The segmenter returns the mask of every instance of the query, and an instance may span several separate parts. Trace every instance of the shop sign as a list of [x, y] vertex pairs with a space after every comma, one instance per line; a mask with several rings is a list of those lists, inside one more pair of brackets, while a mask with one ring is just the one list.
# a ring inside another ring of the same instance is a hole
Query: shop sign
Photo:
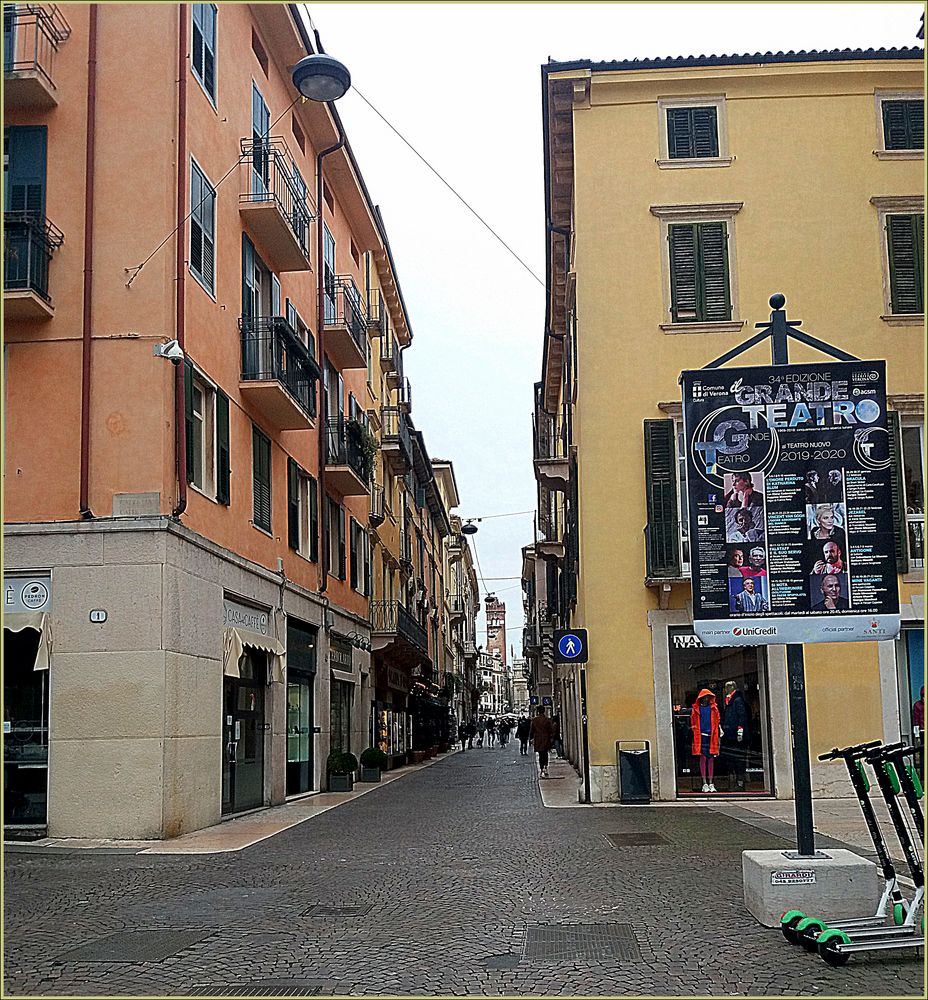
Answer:
[[706, 646], [756, 645], [894, 639], [900, 627], [895, 555], [892, 481], [894, 450], [887, 421], [884, 361], [837, 362], [711, 369], [682, 372], [685, 453], [695, 633]]
[[699, 637], [693, 633], [674, 633], [672, 636], [672, 644], [675, 649], [688, 649], [703, 648], [703, 644]]
[[406, 676], [404, 672], [395, 667], [387, 666], [387, 686], [401, 692], [408, 692], [409, 684]]
[[350, 643], [335, 638], [331, 638], [329, 655], [330, 665], [332, 668], [339, 669], [350, 672], [352, 669], [352, 647]]
[[243, 628], [264, 635], [269, 635], [269, 611], [252, 607], [226, 597], [223, 602], [223, 627]]
[[17, 576], [4, 576], [4, 613], [30, 613], [51, 610], [51, 573]]
[[803, 885], [816, 883], [816, 874], [814, 870], [810, 869], [788, 869], [786, 870], [775, 871], [771, 873], [771, 885]]

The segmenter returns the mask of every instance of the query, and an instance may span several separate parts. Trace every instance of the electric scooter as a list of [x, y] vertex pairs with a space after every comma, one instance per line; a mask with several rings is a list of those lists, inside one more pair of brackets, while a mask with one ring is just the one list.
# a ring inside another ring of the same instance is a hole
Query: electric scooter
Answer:
[[[916, 891], [910, 906], [894, 904], [893, 913], [894, 926], [863, 928], [849, 928], [840, 925], [821, 931], [815, 939], [819, 954], [828, 965], [837, 966], [845, 964], [853, 953], [861, 951], [911, 949], [925, 946], [923, 936], [915, 933], [924, 924], [918, 922], [918, 914], [924, 898], [924, 882], [922, 865], [916, 847], [897, 799], [904, 785], [908, 786], [910, 778], [905, 768], [901, 768], [906, 778], [901, 781], [892, 758], [899, 762], [902, 746], [895, 744], [888, 748], [875, 748], [864, 755], [873, 768], [889, 814], [905, 856]], [[922, 813], [914, 795], [916, 807], [913, 817]]]
[[[862, 761], [864, 754], [881, 745], [879, 740], [841, 749], [835, 748], [830, 752], [819, 756], [819, 760], [826, 761], [840, 758], [844, 760], [879, 861], [882, 876], [885, 882], [883, 893], [874, 914], [855, 918], [840, 919], [832, 922], [808, 916], [802, 911], [794, 909], [786, 912], [781, 918], [781, 929], [784, 936], [791, 944], [803, 943], [808, 950], [816, 950], [815, 935], [830, 926], [862, 928], [884, 926], [892, 908], [906, 903], [898, 886], [896, 872], [869, 797], [870, 783], [865, 772]], [[807, 938], [806, 931], [811, 932]]]
[[923, 788], [918, 774], [913, 764], [905, 761], [906, 757], [914, 756], [916, 748], [900, 742], [883, 747], [882, 752], [883, 756], [891, 765], [914, 821], [917, 829], [924, 838], [924, 820], [920, 801], [923, 796]]

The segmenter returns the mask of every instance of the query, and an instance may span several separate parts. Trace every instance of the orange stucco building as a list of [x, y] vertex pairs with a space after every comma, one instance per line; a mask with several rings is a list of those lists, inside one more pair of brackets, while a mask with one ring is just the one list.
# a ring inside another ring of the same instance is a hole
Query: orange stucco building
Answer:
[[439, 744], [448, 715], [445, 674], [459, 669], [444, 581], [451, 513], [410, 415], [412, 393], [401, 364], [412, 334], [385, 231], [332, 105], [302, 99], [290, 79], [293, 65], [316, 49], [294, 4], [19, 6], [5, 18], [5, 465], [7, 822], [47, 829], [52, 836], [167, 837], [217, 822], [222, 817], [325, 787], [329, 750], [359, 751], [380, 740], [378, 721], [389, 706], [391, 765]]

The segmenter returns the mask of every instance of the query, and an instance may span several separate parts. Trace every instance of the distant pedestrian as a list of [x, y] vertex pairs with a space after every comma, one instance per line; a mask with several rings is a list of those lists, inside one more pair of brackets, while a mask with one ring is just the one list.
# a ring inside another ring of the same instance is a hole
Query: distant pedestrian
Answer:
[[499, 746], [504, 747], [507, 745], [510, 733], [511, 726], [508, 720], [504, 719], [499, 723]]
[[537, 753], [540, 774], [541, 778], [548, 778], [548, 755], [553, 743], [553, 728], [551, 720], [545, 715], [545, 706], [538, 706], [536, 717], [532, 720], [530, 728], [530, 736], [532, 740], [534, 749]]
[[469, 729], [466, 723], [462, 721], [458, 727], [458, 738], [462, 745], [461, 750], [467, 750], [467, 742], [469, 735]]
[[468, 748], [473, 750], [474, 744], [474, 739], [477, 734], [477, 727], [473, 719], [468, 724], [467, 728], [468, 738]]
[[492, 747], [495, 743], [496, 735], [496, 723], [494, 719], [491, 718], [487, 720], [487, 745]]
[[527, 755], [527, 745], [530, 733], [530, 720], [524, 715], [520, 717], [516, 730], [516, 735], [520, 743], [520, 755]]
[[563, 757], [563, 748], [561, 738], [559, 716], [556, 715], [551, 718], [552, 730], [552, 741], [555, 755], [558, 759]]
[[477, 744], [479, 747], [483, 746], [486, 730], [486, 719], [481, 717], [477, 725]]

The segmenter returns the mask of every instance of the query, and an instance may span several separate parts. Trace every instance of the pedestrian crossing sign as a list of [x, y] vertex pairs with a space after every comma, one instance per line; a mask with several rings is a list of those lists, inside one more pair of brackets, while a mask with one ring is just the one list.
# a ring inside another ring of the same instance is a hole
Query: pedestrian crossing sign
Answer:
[[555, 663], [586, 663], [588, 659], [588, 638], [586, 629], [560, 629], [554, 631]]

